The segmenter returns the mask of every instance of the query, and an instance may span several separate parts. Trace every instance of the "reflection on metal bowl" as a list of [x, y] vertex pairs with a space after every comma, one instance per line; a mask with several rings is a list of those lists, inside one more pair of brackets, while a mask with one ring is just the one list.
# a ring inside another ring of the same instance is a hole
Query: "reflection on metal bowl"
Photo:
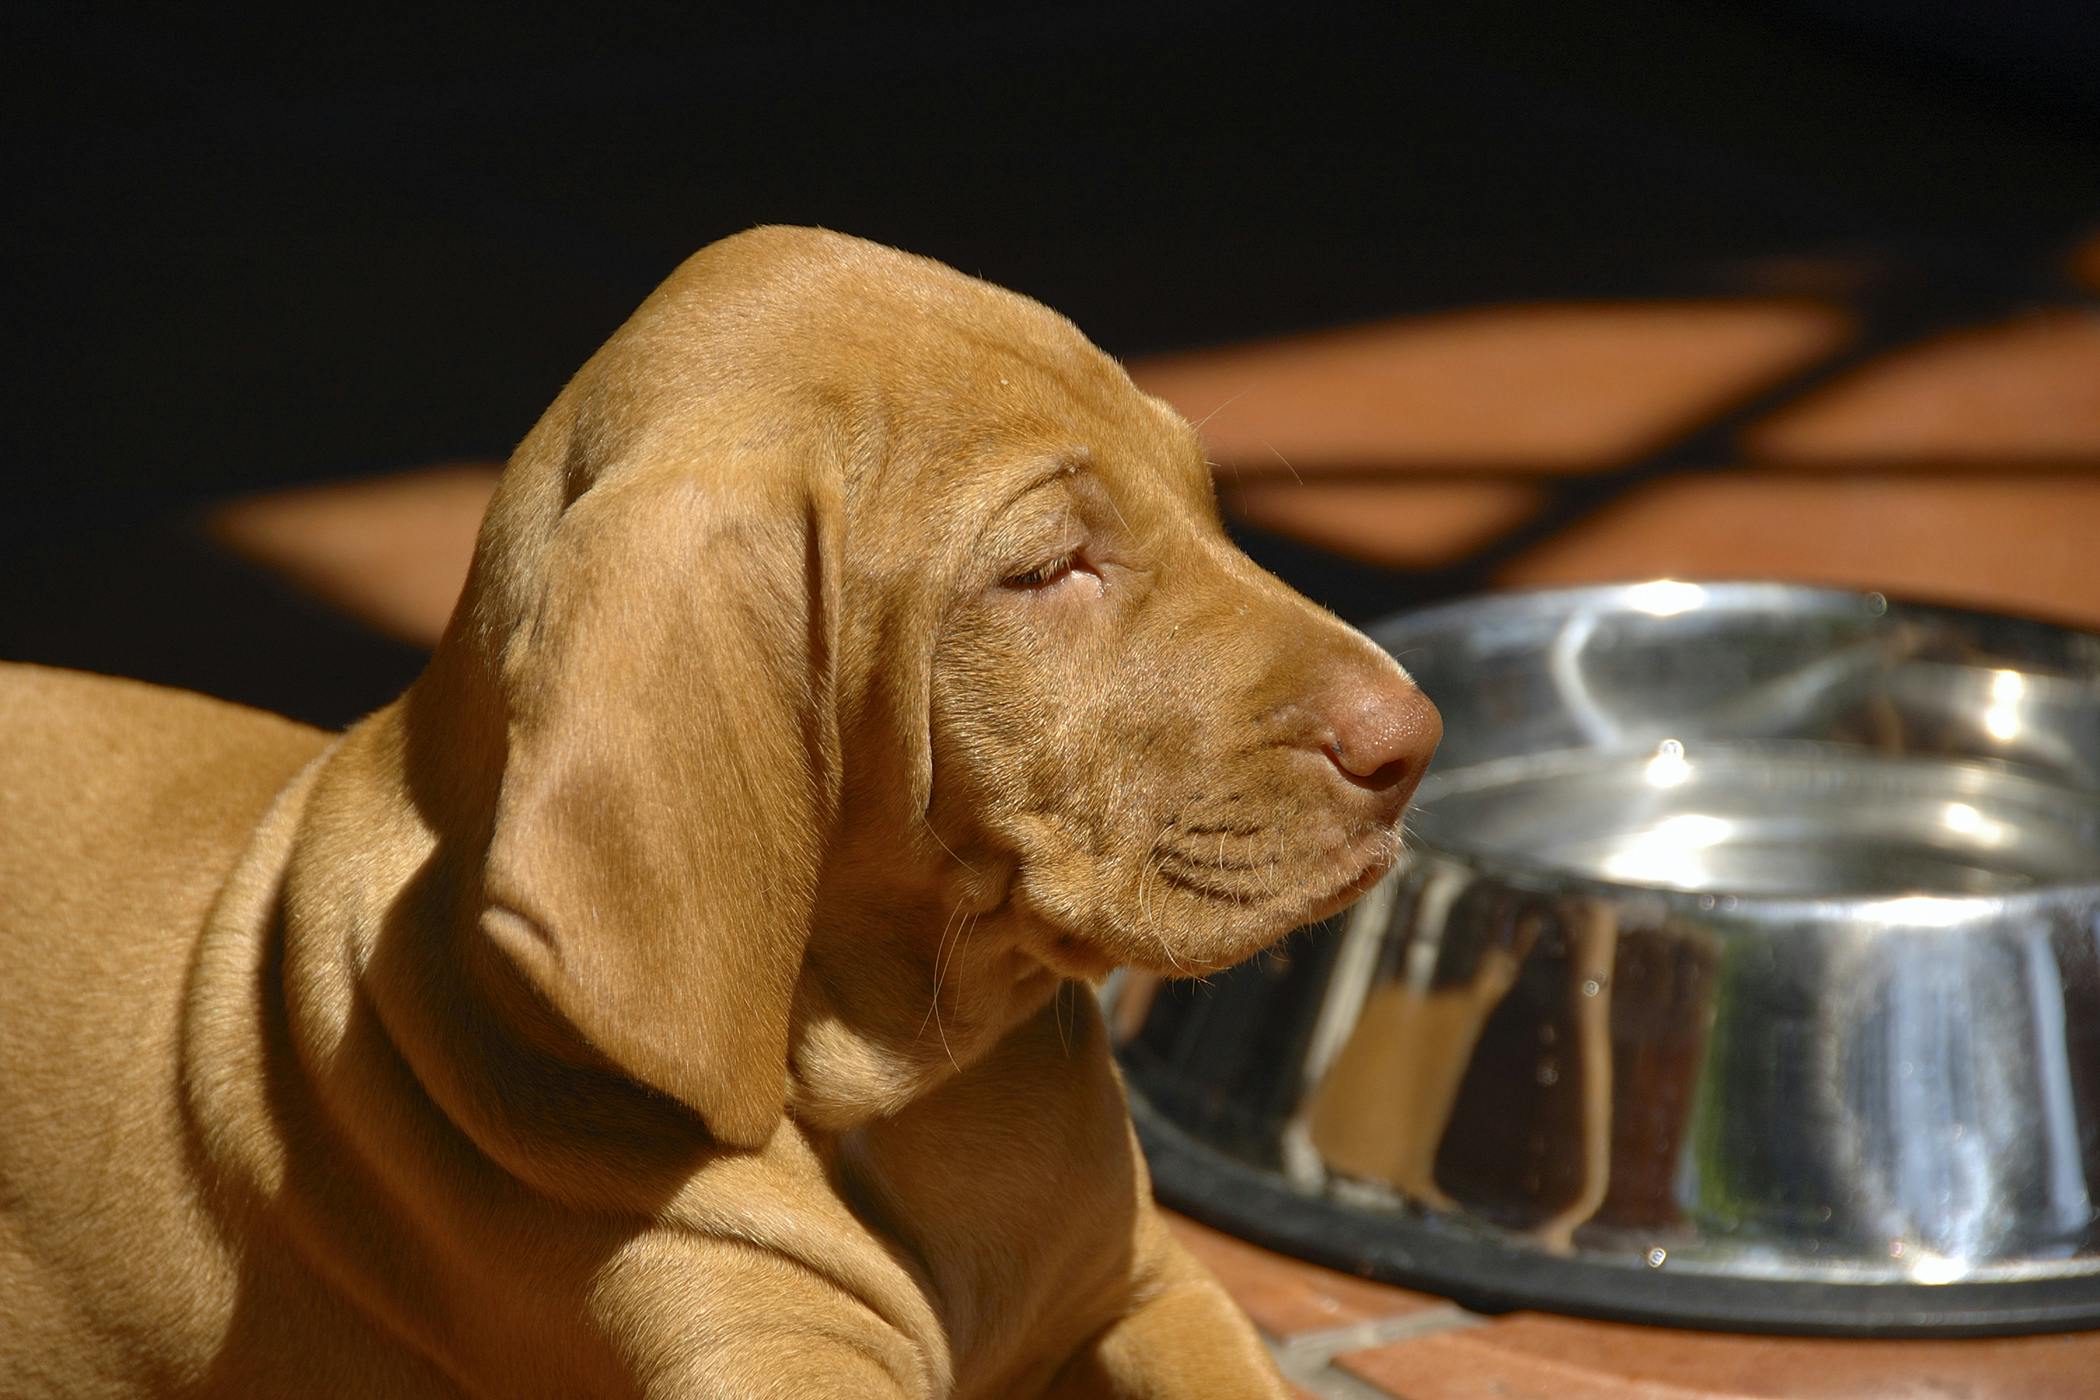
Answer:
[[1484, 598], [1400, 617], [1372, 630], [1443, 708], [1447, 738], [1410, 819], [1412, 857], [1354, 908], [1257, 962], [1193, 986], [1125, 977], [1103, 991], [1162, 1197], [1278, 1248], [1475, 1302], [1784, 1331], [1983, 1332], [2100, 1325], [2100, 637], [2022, 621], [1785, 585], [1659, 583]]

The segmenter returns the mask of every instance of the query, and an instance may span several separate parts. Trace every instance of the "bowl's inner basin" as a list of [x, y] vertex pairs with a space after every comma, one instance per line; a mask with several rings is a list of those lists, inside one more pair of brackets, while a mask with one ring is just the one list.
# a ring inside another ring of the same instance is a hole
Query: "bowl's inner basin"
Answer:
[[1943, 755], [1888, 754], [1852, 745], [1803, 741], [1663, 741], [1644, 753], [1565, 751], [1505, 758], [1429, 776], [1409, 826], [1419, 842], [1445, 851], [1495, 856], [1601, 881], [1748, 896], [1988, 895], [2092, 878], [2100, 869], [2100, 797], [2044, 774]]

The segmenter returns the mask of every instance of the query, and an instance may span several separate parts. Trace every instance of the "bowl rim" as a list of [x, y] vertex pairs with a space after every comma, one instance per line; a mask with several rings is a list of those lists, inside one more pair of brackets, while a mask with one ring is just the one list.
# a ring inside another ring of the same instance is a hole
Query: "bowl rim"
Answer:
[[[2046, 915], [2055, 907], [2100, 899], [2100, 872], [2086, 880], [2057, 880], [1986, 896], [1896, 892], [1824, 896], [1688, 890], [1677, 886], [1600, 878], [1522, 856], [1439, 845], [1413, 835], [1402, 866], [1427, 857], [1531, 893], [1656, 901], [1668, 912], [1760, 922], [1807, 922], [1842, 918], [1893, 929], [1954, 927], [2014, 915]], [[1569, 615], [1590, 604], [1601, 611], [1636, 612], [1662, 618], [1701, 608], [1744, 613], [1782, 601], [1815, 603], [1818, 615], [1865, 613], [1869, 618], [1923, 616], [2045, 630], [2072, 638], [2087, 638], [2100, 655], [2100, 630], [2035, 617], [1924, 600], [1884, 592], [1777, 580], [1661, 578], [1495, 590], [1392, 613], [1365, 624], [1364, 633], [1405, 668], [1404, 649], [1388, 641], [1399, 630], [1450, 629], [1541, 601], [1562, 601]], [[2095, 672], [2094, 699], [2100, 705], [2100, 672]]]
[[1515, 602], [1559, 598], [1575, 602], [1613, 599], [1634, 604], [1631, 610], [1662, 616], [1689, 609], [1644, 607], [1626, 595], [1649, 589], [1657, 602], [1676, 590], [1696, 590], [1702, 595], [1694, 606], [1723, 605], [1738, 609], [1777, 597], [1863, 605], [1878, 616], [1887, 611], [1924, 612], [1978, 621], [2046, 628], [2056, 632], [2087, 638], [2100, 646], [2100, 627], [2031, 613], [2007, 611], [1907, 593], [1832, 584], [1746, 577], [1658, 575], [1648, 577], [1565, 585], [1522, 585], [1466, 594], [1381, 615], [1362, 624], [1363, 630], [1375, 640], [1382, 631], [1403, 621], [1414, 623], [1499, 609]]

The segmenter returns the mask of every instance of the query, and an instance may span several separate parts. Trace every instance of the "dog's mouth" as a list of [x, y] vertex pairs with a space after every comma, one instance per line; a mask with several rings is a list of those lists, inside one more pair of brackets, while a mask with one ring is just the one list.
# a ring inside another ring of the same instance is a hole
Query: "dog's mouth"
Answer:
[[1143, 927], [1120, 928], [1113, 938], [1096, 938], [1062, 930], [1051, 933], [1037, 948], [1036, 958], [1059, 976], [1094, 983], [1121, 965], [1168, 978], [1200, 978], [1220, 972], [1258, 953], [1295, 929], [1330, 918], [1348, 907], [1382, 880], [1397, 863], [1401, 848], [1396, 832], [1382, 831], [1346, 843], [1341, 856], [1355, 855], [1343, 879], [1312, 898], [1271, 897], [1258, 908], [1230, 896], [1197, 888], [1184, 891], [1193, 896], [1199, 911], [1168, 920], [1169, 928], [1159, 928], [1146, 918]]
[[[1372, 887], [1397, 861], [1401, 848], [1399, 827], [1378, 822], [1335, 833], [1316, 848], [1291, 854], [1280, 850], [1260, 862], [1228, 858], [1206, 859], [1178, 849], [1167, 850], [1156, 866], [1160, 883], [1239, 914], [1271, 917], [1296, 926], [1328, 918]], [[1330, 884], [1321, 882], [1322, 872], [1346, 872]], [[1280, 878], [1289, 870], [1303, 873], [1296, 879]]]
[[1233, 899], [1204, 901], [1223, 914], [1212, 931], [1225, 937], [1201, 940], [1192, 948], [1175, 947], [1170, 965], [1145, 968], [1168, 976], [1207, 975], [1245, 960], [1295, 930], [1330, 918], [1344, 910], [1378, 884], [1397, 864], [1403, 848], [1397, 827], [1380, 826], [1351, 833], [1335, 848], [1304, 864], [1315, 880], [1320, 869], [1345, 871], [1332, 885], [1309, 884], [1314, 893], [1295, 897], [1280, 892], [1262, 903], [1267, 907], [1249, 906]]
[[[1033, 960], [1059, 978], [1097, 983], [1120, 966], [1171, 978], [1207, 977], [1250, 958], [1294, 930], [1333, 917], [1374, 887], [1396, 865], [1402, 849], [1397, 827], [1380, 823], [1332, 833], [1318, 848], [1296, 852], [1279, 851], [1258, 867], [1227, 847], [1221, 859], [1193, 859], [1187, 852], [1153, 850], [1142, 889], [1075, 919], [1086, 902], [1048, 897], [1024, 874], [1013, 888], [1017, 910], [1035, 929], [1022, 945]], [[1283, 870], [1296, 870], [1299, 878], [1285, 883], [1276, 879]]]

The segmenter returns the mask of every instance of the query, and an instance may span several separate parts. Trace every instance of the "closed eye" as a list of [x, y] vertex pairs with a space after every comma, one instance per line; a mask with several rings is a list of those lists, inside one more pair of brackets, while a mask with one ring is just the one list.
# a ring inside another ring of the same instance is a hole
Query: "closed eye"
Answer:
[[1072, 571], [1076, 558], [1076, 551], [1071, 551], [1038, 566], [1003, 579], [1002, 584], [1008, 588], [1023, 589], [1039, 588], [1055, 583]]

